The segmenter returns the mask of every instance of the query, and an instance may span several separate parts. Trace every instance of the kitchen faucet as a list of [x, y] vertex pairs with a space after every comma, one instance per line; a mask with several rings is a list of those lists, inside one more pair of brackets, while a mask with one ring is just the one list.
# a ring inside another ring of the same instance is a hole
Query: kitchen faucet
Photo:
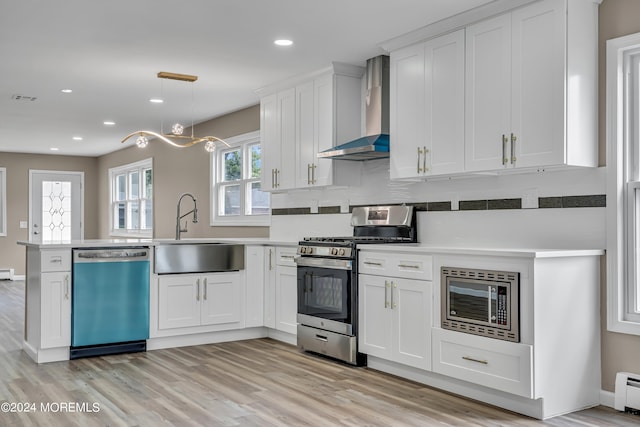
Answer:
[[[185, 221], [184, 229], [181, 229], [180, 224], [181, 219], [189, 214], [193, 213], [193, 217], [192, 222], [197, 223], [198, 222], [197, 213], [197, 202], [195, 197], [190, 193], [185, 193], [181, 195], [177, 204], [176, 230], [176, 240], [181, 240], [181, 232], [187, 232], [187, 221]], [[182, 215], [181, 216], [180, 209], [181, 201], [185, 196], [189, 196], [193, 201], [194, 206], [192, 210]]]

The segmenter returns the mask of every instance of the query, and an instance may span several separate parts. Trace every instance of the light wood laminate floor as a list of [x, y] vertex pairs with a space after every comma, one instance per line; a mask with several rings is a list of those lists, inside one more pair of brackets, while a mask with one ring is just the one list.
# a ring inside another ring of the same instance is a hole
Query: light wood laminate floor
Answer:
[[[37, 365], [21, 350], [23, 330], [24, 298], [24, 282], [0, 281], [0, 402], [3, 406], [0, 415], [0, 426], [346, 426], [639, 426], [640, 417], [621, 413], [608, 408], [599, 407], [542, 422], [433, 389], [423, 385], [364, 368], [354, 368], [299, 352], [295, 347], [267, 339], [151, 351], [142, 353], [91, 358]], [[5, 412], [7, 404], [12, 405], [17, 412]]]

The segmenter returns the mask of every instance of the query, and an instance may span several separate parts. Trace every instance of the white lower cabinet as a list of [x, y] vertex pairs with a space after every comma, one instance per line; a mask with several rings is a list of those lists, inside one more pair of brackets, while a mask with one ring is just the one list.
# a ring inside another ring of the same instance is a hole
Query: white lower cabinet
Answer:
[[433, 336], [433, 371], [445, 375], [528, 398], [533, 398], [533, 346], [519, 343], [515, 343], [435, 328], [432, 332]]
[[158, 277], [158, 326], [160, 330], [206, 326], [212, 326], [209, 330], [234, 329], [243, 327], [242, 322], [242, 288], [240, 272], [226, 272], [224, 273], [167, 275]]
[[[359, 351], [366, 354], [421, 369], [430, 370], [431, 366], [432, 287], [431, 276], [431, 257], [419, 255], [389, 254], [361, 251], [360, 256], [360, 271], [373, 274], [359, 274], [358, 284], [359, 288]], [[396, 273], [393, 275], [384, 275], [392, 272]], [[421, 276], [421, 280], [414, 279]]]
[[264, 317], [263, 326], [291, 334], [297, 334], [297, 266], [294, 260], [297, 248], [289, 246], [267, 246], [263, 248], [264, 305], [263, 309]]
[[40, 329], [41, 327], [41, 337], [40, 348], [68, 347], [71, 343], [71, 272], [65, 271], [63, 272], [54, 272], [42, 273], [41, 278], [41, 311], [42, 315]]
[[275, 303], [275, 329], [292, 334], [297, 334], [297, 267], [294, 260], [296, 249], [295, 247], [276, 247], [276, 254]]

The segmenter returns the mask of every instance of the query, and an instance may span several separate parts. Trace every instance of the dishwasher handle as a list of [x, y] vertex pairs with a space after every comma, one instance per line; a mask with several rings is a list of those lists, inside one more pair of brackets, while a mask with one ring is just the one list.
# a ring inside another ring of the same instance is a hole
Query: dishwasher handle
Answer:
[[74, 262], [99, 262], [134, 261], [144, 261], [149, 259], [149, 248], [106, 248], [102, 249], [94, 249], [78, 250], [74, 251]]

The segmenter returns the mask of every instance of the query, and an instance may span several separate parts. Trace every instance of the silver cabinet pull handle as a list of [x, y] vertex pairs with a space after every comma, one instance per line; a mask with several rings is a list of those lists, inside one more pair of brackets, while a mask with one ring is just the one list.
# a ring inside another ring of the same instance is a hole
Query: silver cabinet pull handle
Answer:
[[514, 164], [515, 164], [516, 160], [515, 150], [515, 146], [517, 138], [512, 132], [511, 135], [511, 163]]
[[312, 164], [312, 175], [311, 184], [315, 185], [316, 181], [315, 172], [317, 166], [316, 164]]
[[385, 308], [389, 308], [390, 304], [389, 303], [388, 297], [388, 293], [390, 286], [389, 282], [385, 280]]
[[429, 170], [426, 165], [426, 161], [427, 153], [429, 153], [429, 151], [426, 147], [423, 147], [423, 172], [426, 173], [429, 171]]
[[64, 284], [65, 288], [64, 293], [64, 299], [68, 300], [69, 298], [69, 276], [67, 273], [64, 278]]
[[407, 268], [418, 269], [421, 267], [417, 265], [401, 264], [399, 264], [398, 267], [403, 268]]
[[270, 247], [269, 252], [269, 270], [271, 271], [273, 269], [272, 262], [272, 257], [273, 251]]
[[462, 359], [469, 361], [478, 363], [486, 365], [488, 365], [488, 361], [486, 360], [482, 360], [478, 359], [468, 356], [462, 356]]
[[382, 266], [382, 263], [376, 262], [366, 261], [362, 262], [366, 265], [369, 265]]
[[204, 278], [203, 281], [203, 300], [207, 300], [207, 278]]
[[422, 150], [419, 146], [417, 149], [417, 172], [418, 174], [422, 172], [422, 170], [420, 166], [420, 159], [422, 154]]
[[276, 187], [280, 188], [280, 180], [279, 176], [280, 174], [280, 170], [278, 169], [276, 169]]
[[505, 165], [507, 164], [508, 160], [506, 153], [506, 148], [508, 141], [508, 139], [506, 135], [504, 134], [502, 134], [502, 164]]
[[397, 308], [397, 304], [394, 301], [394, 289], [397, 288], [397, 284], [395, 284], [392, 280], [391, 285], [392, 283], [391, 296], [391, 308], [393, 309]]
[[289, 255], [282, 255], [281, 258], [294, 259], [295, 259], [295, 256]]
[[196, 290], [196, 300], [199, 301], [200, 299], [200, 279], [197, 279], [196, 282], [197, 289]]
[[311, 174], [311, 164], [308, 164], [307, 167], [307, 184], [310, 185], [311, 185], [312, 181]]

